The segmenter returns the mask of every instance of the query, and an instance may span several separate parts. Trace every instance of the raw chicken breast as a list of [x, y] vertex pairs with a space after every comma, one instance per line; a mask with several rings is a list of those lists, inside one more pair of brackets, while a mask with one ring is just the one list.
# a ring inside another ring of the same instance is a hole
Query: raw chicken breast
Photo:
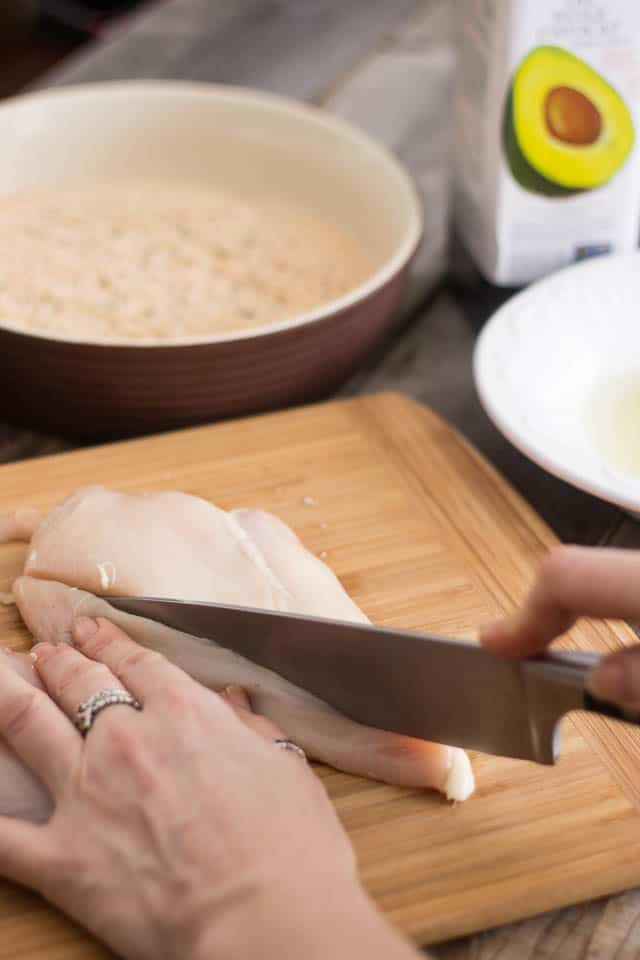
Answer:
[[6, 515], [0, 515], [0, 543], [4, 543], [12, 541], [29, 541], [42, 521], [43, 517], [42, 513], [36, 509], [28, 508], [23, 508]]
[[[123, 494], [96, 487], [83, 488], [54, 509], [39, 525], [35, 513], [3, 527], [24, 538], [33, 533], [24, 576], [13, 585], [17, 605], [35, 639], [56, 642], [69, 637], [72, 620], [79, 614], [109, 617], [142, 644], [161, 651], [201, 682], [216, 691], [235, 683], [248, 691], [254, 711], [270, 718], [314, 758], [346, 771], [397, 784], [437, 788], [452, 799], [465, 800], [473, 790], [473, 775], [465, 752], [367, 727], [351, 721], [321, 701], [277, 675], [209, 642], [115, 610], [94, 594], [138, 594], [230, 603], [364, 622], [366, 618], [345, 592], [329, 568], [305, 549], [294, 533], [275, 516], [261, 511], [238, 510], [227, 513], [198, 498], [178, 493]], [[4, 805], [2, 791], [4, 760], [0, 755], [0, 810]], [[7, 662], [17, 664], [23, 659], [14, 654]], [[41, 812], [41, 796], [33, 804]]]
[[96, 486], [82, 488], [51, 511], [34, 532], [24, 574], [62, 582], [101, 595], [130, 594], [236, 604], [323, 616], [330, 610], [334, 618], [366, 621], [366, 617], [350, 599], [328, 567], [304, 548], [294, 533], [274, 516], [260, 511], [222, 511], [203, 499], [175, 492], [124, 494]]

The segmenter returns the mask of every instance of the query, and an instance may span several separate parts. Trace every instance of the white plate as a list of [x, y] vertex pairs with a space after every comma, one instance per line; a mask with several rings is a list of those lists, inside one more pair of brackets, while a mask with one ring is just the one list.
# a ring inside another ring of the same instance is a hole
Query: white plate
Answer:
[[507, 302], [492, 316], [478, 339], [474, 359], [474, 376], [482, 403], [494, 423], [515, 446], [549, 472], [594, 495], [637, 513], [640, 509], [640, 252], [628, 255], [604, 257], [574, 265], [536, 283]]

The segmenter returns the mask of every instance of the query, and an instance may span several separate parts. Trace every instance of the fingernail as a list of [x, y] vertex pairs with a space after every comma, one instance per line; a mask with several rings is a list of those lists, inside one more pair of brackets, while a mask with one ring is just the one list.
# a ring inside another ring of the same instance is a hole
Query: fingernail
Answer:
[[624, 699], [626, 688], [625, 665], [621, 660], [612, 659], [602, 662], [589, 676], [587, 682], [588, 688], [592, 694], [601, 699], [619, 701]]
[[509, 635], [510, 631], [510, 624], [508, 620], [504, 619], [497, 620], [493, 620], [482, 623], [478, 629], [477, 634], [479, 640], [483, 640], [486, 636], [490, 641], [496, 639], [500, 641]]
[[41, 655], [47, 652], [52, 646], [52, 644], [45, 642], [39, 642], [33, 646], [29, 654], [30, 658], [34, 661], [37, 661]]
[[74, 643], [80, 646], [89, 640], [98, 632], [99, 627], [96, 621], [88, 617], [79, 617], [73, 624], [72, 634]]
[[244, 688], [238, 685], [229, 685], [223, 689], [223, 696], [226, 701], [233, 705], [247, 710], [251, 710], [251, 705], [250, 700]]

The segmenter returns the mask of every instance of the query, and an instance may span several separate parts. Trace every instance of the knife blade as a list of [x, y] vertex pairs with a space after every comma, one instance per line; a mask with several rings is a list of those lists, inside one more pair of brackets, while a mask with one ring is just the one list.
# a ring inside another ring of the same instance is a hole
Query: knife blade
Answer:
[[441, 636], [362, 624], [235, 606], [157, 598], [116, 596], [104, 598], [117, 609], [211, 641], [276, 673], [313, 694], [357, 722], [402, 734], [496, 755], [554, 764], [559, 754], [558, 725], [564, 715], [573, 710], [587, 710], [638, 724], [640, 717], [624, 713], [617, 705], [595, 699], [586, 689], [586, 677], [601, 659], [596, 653], [554, 651], [537, 658], [519, 659], [500, 657], [475, 644]]

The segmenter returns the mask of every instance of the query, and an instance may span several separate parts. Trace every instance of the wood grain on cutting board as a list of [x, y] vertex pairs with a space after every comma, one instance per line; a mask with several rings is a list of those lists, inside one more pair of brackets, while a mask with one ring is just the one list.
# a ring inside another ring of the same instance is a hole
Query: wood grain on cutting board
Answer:
[[[0, 468], [0, 510], [23, 505], [49, 506], [83, 483], [99, 483], [130, 490], [174, 488], [211, 499], [223, 507], [262, 507], [275, 511], [335, 570], [352, 596], [377, 623], [472, 637], [479, 624], [520, 600], [552, 535], [520, 498], [462, 438], [428, 411], [397, 395], [379, 395], [155, 437]], [[640, 884], [640, 739], [634, 729], [580, 716], [564, 722], [562, 760], [555, 768], [482, 756], [472, 758], [479, 788], [474, 799], [453, 807], [433, 793], [387, 786], [319, 768], [355, 846], [366, 885], [392, 922], [421, 942], [441, 940]], [[0, 958], [16, 960], [91, 958], [107, 955], [90, 939], [31, 895], [6, 884], [0, 886]], [[572, 644], [606, 649], [634, 639], [625, 626], [583, 623], [571, 633]], [[28, 647], [28, 638], [13, 608], [0, 609], [0, 637], [13, 647]], [[0, 591], [8, 587], [24, 556], [24, 546], [0, 547]]]

